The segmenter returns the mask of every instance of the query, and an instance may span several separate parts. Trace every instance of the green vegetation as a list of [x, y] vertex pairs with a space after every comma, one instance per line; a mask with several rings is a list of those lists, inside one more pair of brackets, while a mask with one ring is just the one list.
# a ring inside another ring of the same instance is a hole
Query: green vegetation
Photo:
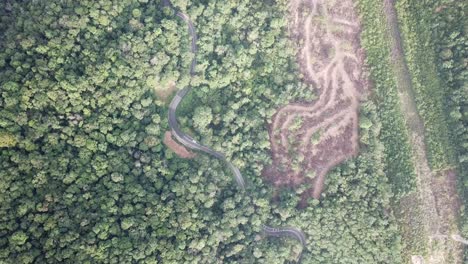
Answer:
[[447, 92], [437, 70], [435, 48], [431, 30], [432, 26], [431, 21], [436, 8], [447, 1], [434, 0], [430, 1], [399, 0], [396, 5], [399, 21], [399, 25], [402, 35], [405, 57], [411, 77], [412, 87], [415, 92], [415, 99], [418, 111], [424, 123], [427, 151], [429, 160], [433, 169], [440, 170], [454, 166], [454, 155], [453, 146], [450, 142], [450, 131], [448, 127], [446, 111], [444, 105]]
[[[437, 53], [437, 59], [436, 64], [438, 68], [438, 74], [444, 82], [442, 86], [446, 92], [446, 96], [445, 100], [447, 112], [449, 115], [449, 120], [452, 139], [455, 144], [458, 155], [458, 162], [461, 173], [460, 176], [467, 175], [468, 169], [468, 113], [467, 109], [468, 101], [468, 85], [467, 87], [468, 72], [466, 62], [468, 51], [466, 47], [467, 36], [466, 35], [467, 26], [466, 15], [467, 4], [462, 1], [445, 1], [444, 5], [439, 5], [440, 10], [433, 13], [432, 20], [432, 40], [434, 41]], [[465, 186], [468, 186], [468, 176], [465, 180]]]
[[[408, 58], [408, 63], [414, 76], [413, 82], [417, 91], [418, 106], [427, 125], [427, 129], [433, 140], [439, 140], [439, 144], [432, 144], [430, 151], [433, 156], [433, 167], [438, 168], [455, 165], [460, 185], [460, 192], [466, 205], [468, 194], [466, 190], [468, 186], [468, 88], [467, 84], [468, 72], [466, 61], [468, 53], [466, 32], [468, 24], [466, 19], [467, 3], [463, 1], [447, 0], [432, 0], [423, 3], [416, 1], [398, 1], [399, 20], [402, 26], [406, 53]], [[468, 215], [464, 209], [460, 219], [462, 236], [468, 237]], [[468, 255], [465, 250], [465, 262], [468, 262]], [[440, 130], [434, 133], [435, 128]], [[435, 160], [436, 156], [441, 160]], [[423, 45], [414, 43], [425, 43]]]
[[8, 133], [0, 133], [0, 148], [3, 147], [11, 147], [15, 146], [16, 142], [16, 140], [14, 136], [12, 134]]
[[319, 130], [315, 132], [312, 136], [310, 140], [311, 145], [313, 146], [317, 144], [318, 144], [319, 141], [321, 137], [323, 132], [320, 130]]
[[378, 106], [378, 111], [382, 126], [380, 138], [384, 145], [385, 161], [385, 171], [392, 185], [395, 194], [400, 197], [414, 190], [416, 177], [415, 174], [408, 134], [400, 107], [395, 78], [390, 60], [390, 45], [387, 32], [385, 17], [383, 14], [383, 3], [376, 1], [368, 1], [362, 0], [358, 2], [358, 10], [361, 15], [363, 30], [361, 39], [362, 45], [366, 51], [366, 62], [374, 85], [373, 89], [375, 93], [374, 100]]
[[[446, 89], [446, 108], [449, 115], [449, 121], [453, 144], [456, 146], [458, 166], [458, 174], [460, 185], [459, 191], [463, 196], [465, 206], [468, 201], [468, 109], [468, 71], [466, 60], [468, 56], [467, 41], [467, 23], [466, 19], [467, 2], [451, 1], [445, 4], [443, 9], [433, 15], [432, 19], [433, 39], [435, 42], [438, 58], [437, 59], [438, 72], [444, 82], [444, 86]], [[461, 236], [468, 237], [468, 214], [465, 208], [460, 219], [461, 225]], [[464, 261], [468, 263], [468, 250], [465, 250], [465, 257]]]
[[[416, 106], [424, 124], [424, 128], [428, 157], [433, 170], [437, 172], [441, 170], [455, 168], [462, 179], [461, 190], [468, 186], [466, 178], [466, 130], [467, 119], [465, 114], [467, 98], [466, 81], [466, 23], [464, 19], [466, 10], [466, 4], [459, 1], [422, 1], [403, 0], [396, 1], [400, 28], [403, 34], [404, 52], [411, 78], [410, 82], [415, 95]], [[385, 100], [396, 99], [396, 91], [389, 61], [390, 55], [390, 43], [386, 36], [390, 29], [386, 28], [383, 2], [361, 0], [359, 6], [363, 21], [363, 45], [367, 52], [367, 59], [376, 88], [378, 106], [385, 110]], [[416, 197], [407, 196], [398, 203], [400, 213], [398, 215], [402, 224], [400, 228], [405, 239], [405, 243], [403, 255], [406, 259], [413, 254], [425, 255], [427, 248], [424, 241], [427, 236], [417, 210], [425, 203]], [[465, 227], [461, 228], [463, 237], [468, 235], [467, 220], [462, 218]], [[383, 84], [385, 94], [379, 93], [379, 84]], [[398, 103], [394, 102], [387, 106], [397, 108]], [[383, 116], [382, 122], [385, 129], [386, 120]], [[399, 144], [407, 148], [407, 141]], [[384, 145], [386, 137], [382, 137]], [[393, 125], [387, 128], [397, 127]]]
[[[391, 59], [391, 40], [389, 36], [391, 29], [387, 27], [386, 15], [384, 13], [384, 1], [369, 1], [361, 0], [358, 5], [362, 19], [363, 26], [362, 37], [362, 45], [366, 50], [367, 62], [374, 85], [375, 96], [382, 122], [382, 132], [381, 139], [386, 149], [386, 172], [397, 195], [392, 204], [395, 211], [403, 241], [402, 256], [405, 262], [411, 261], [409, 256], [423, 254], [427, 251], [425, 241], [426, 233], [424, 229], [423, 220], [418, 210], [420, 204], [418, 199], [412, 199], [411, 194], [416, 188], [415, 162], [412, 157], [412, 149], [409, 138], [409, 130], [402, 112], [403, 107], [398, 94], [398, 85], [402, 85], [401, 80], [395, 73], [395, 67], [401, 67], [401, 65], [395, 65], [395, 61]], [[365, 121], [361, 120], [361, 127]], [[396, 174], [400, 177], [391, 177]]]
[[449, 113], [450, 128], [453, 141], [455, 144], [458, 155], [458, 162], [460, 170], [460, 176], [465, 175], [465, 189], [468, 185], [468, 113], [467, 109], [468, 103], [468, 88], [467, 84], [468, 76], [468, 71], [466, 63], [466, 59], [468, 55], [467, 43], [467, 26], [466, 15], [467, 3], [456, 1], [451, 1], [444, 6], [444, 8], [435, 14], [432, 18], [433, 39], [435, 42], [438, 58], [437, 59], [438, 73], [443, 79], [447, 97], [445, 101], [447, 106], [447, 113]]
[[294, 119], [291, 125], [291, 126], [288, 127], [288, 130], [293, 133], [298, 131], [301, 127], [303, 125], [303, 121], [302, 117], [298, 115], [299, 116], [294, 117]]
[[[287, 263], [293, 261], [300, 249], [295, 240], [263, 238], [260, 224], [297, 226], [306, 232], [309, 245], [301, 263], [402, 263], [402, 243], [390, 204], [392, 200], [414, 190], [415, 179], [407, 131], [398, 106], [399, 102], [389, 59], [389, 49], [380, 2], [361, 0], [358, 5], [363, 21], [363, 44], [374, 85], [374, 99], [361, 106], [360, 137], [361, 155], [330, 171], [322, 200], [309, 199], [309, 207], [301, 211], [296, 208], [301, 194], [307, 186], [280, 192], [278, 201], [272, 203], [274, 190], [259, 177], [263, 167], [271, 162], [267, 123], [278, 107], [287, 102], [314, 99], [310, 87], [298, 80], [294, 46], [287, 38], [286, 1], [209, 1], [171, 1], [192, 18], [199, 36], [196, 75], [191, 81], [188, 71], [191, 59], [190, 44], [186, 26], [169, 8], [162, 9], [160, 1], [138, 0], [58, 0], [54, 1], [1, 1], [0, 7], [0, 195], [0, 263]], [[227, 154], [249, 180], [248, 197], [240, 194], [223, 163], [204, 155], [188, 160], [179, 158], [161, 142], [167, 129], [167, 94], [172, 83], [179, 89], [191, 83], [193, 89], [182, 103], [179, 115], [182, 127], [199, 141]], [[463, 89], [458, 86], [463, 80], [460, 35], [454, 35], [455, 45], [441, 41], [437, 43], [447, 64], [442, 75], [451, 90], [451, 117], [465, 121]], [[459, 128], [456, 135], [466, 135], [466, 130]], [[296, 157], [299, 164], [305, 157]]]
[[[378, 139], [382, 128], [376, 106], [371, 102], [366, 102], [361, 109], [361, 116], [365, 117], [373, 124], [368, 128], [362, 128], [359, 133], [363, 137], [368, 138], [368, 143], [363, 145], [364, 151], [355, 159], [347, 162], [328, 174], [327, 179], [327, 186], [322, 200], [310, 200], [310, 206], [296, 215], [289, 213], [290, 208], [285, 208], [286, 198], [282, 196], [284, 200], [275, 211], [280, 218], [290, 215], [294, 219], [292, 223], [306, 231], [310, 241], [309, 253], [304, 255], [303, 263], [402, 263], [400, 254], [401, 250], [401, 243], [394, 217], [390, 208], [390, 202], [393, 195], [384, 173], [384, 148]], [[294, 200], [295, 196], [289, 192], [290, 200]]]

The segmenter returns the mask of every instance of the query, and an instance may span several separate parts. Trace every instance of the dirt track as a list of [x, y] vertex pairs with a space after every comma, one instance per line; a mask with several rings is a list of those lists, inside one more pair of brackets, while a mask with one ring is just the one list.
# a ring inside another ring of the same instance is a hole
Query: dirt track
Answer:
[[400, 208], [412, 208], [401, 214], [404, 224], [411, 227], [412, 223], [408, 220], [417, 218], [423, 231], [419, 238], [421, 244], [425, 244], [425, 248], [429, 249], [425, 257], [419, 256], [412, 256], [413, 263], [430, 263], [434, 264], [451, 263], [462, 263], [463, 248], [461, 244], [455, 241], [440, 238], [447, 237], [448, 234], [458, 234], [456, 223], [456, 218], [459, 210], [460, 204], [456, 188], [456, 175], [452, 169], [436, 172], [431, 170], [426, 151], [424, 124], [416, 108], [415, 97], [412, 86], [411, 77], [406, 64], [403, 49], [402, 40], [399, 32], [397, 15], [394, 5], [395, 0], [383, 0], [390, 43], [393, 69], [396, 79], [401, 108], [410, 136], [411, 145], [416, 164], [417, 190], [403, 198], [400, 202]]
[[273, 118], [270, 128], [270, 137], [273, 159], [273, 165], [265, 169], [264, 176], [268, 178], [277, 186], [296, 186], [302, 183], [312, 183], [313, 187], [304, 194], [303, 198], [312, 197], [319, 198], [323, 188], [326, 174], [332, 168], [347, 159], [358, 154], [358, 109], [360, 100], [365, 96], [367, 89], [367, 81], [362, 72], [363, 54], [359, 42], [360, 26], [356, 14], [353, 10], [352, 0], [335, 1], [315, 0], [293, 0], [290, 5], [290, 29], [292, 36], [302, 42], [298, 58], [302, 73], [306, 82], [310, 83], [318, 95], [318, 99], [310, 104], [302, 103], [294, 103], [286, 105], [277, 111]]

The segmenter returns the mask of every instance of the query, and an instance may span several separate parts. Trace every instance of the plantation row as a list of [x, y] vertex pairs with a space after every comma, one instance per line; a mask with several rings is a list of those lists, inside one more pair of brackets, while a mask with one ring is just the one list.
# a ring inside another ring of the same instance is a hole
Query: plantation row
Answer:
[[[468, 122], [467, 107], [468, 103], [466, 81], [467, 77], [466, 58], [467, 54], [466, 41], [466, 21], [463, 21], [467, 4], [462, 1], [423, 1], [401, 0], [396, 3], [399, 28], [402, 34], [403, 50], [411, 79], [410, 84], [414, 94], [417, 110], [423, 122], [428, 158], [434, 172], [454, 167], [459, 175], [460, 189], [461, 193], [468, 185], [467, 171], [468, 159]], [[375, 83], [374, 91], [382, 119], [383, 130], [394, 137], [387, 137], [384, 132], [381, 138], [387, 149], [387, 173], [392, 180], [392, 168], [397, 172], [412, 172], [415, 164], [411, 164], [411, 157], [404, 158], [404, 153], [410, 153], [405, 127], [399, 105], [392, 67], [402, 67], [402, 65], [391, 65], [390, 41], [387, 37], [389, 30], [385, 22], [383, 1], [371, 1], [361, 0], [358, 5], [360, 9], [364, 27], [362, 35], [363, 45], [366, 50], [371, 75]], [[424, 252], [424, 243], [419, 239], [414, 239], [421, 235], [411, 226], [412, 231], [408, 231], [407, 227], [401, 227], [402, 232], [411, 232], [410, 240], [406, 242], [407, 252]], [[400, 184], [407, 187], [406, 182], [414, 182], [414, 174], [407, 173], [401, 181], [393, 181], [393, 188], [401, 189]], [[462, 211], [461, 224], [461, 232], [465, 237], [468, 233], [468, 216]], [[400, 120], [393, 123], [388, 120]], [[402, 162], [409, 166], [400, 166]], [[465, 192], [465, 203], [468, 196]]]
[[383, 4], [379, 1], [372, 1], [360, 0], [358, 4], [363, 26], [362, 39], [362, 44], [366, 51], [367, 63], [374, 86], [372, 88], [375, 93], [374, 99], [377, 103], [379, 116], [382, 123], [382, 129], [380, 138], [385, 147], [385, 171], [389, 178], [395, 193], [400, 197], [414, 190], [415, 186], [415, 178], [414, 165], [407, 131], [401, 110], [397, 90], [395, 77], [393, 73], [390, 58], [390, 44], [388, 39], [385, 18], [383, 14]]
[[450, 134], [444, 105], [446, 101], [447, 90], [443, 81], [439, 76], [436, 61], [436, 51], [431, 29], [432, 27], [431, 21], [434, 17], [436, 7], [445, 8], [441, 5], [443, 1], [425, 1], [399, 0], [396, 5], [399, 21], [399, 26], [401, 31], [406, 61], [412, 78], [412, 87], [415, 92], [415, 98], [419, 114], [424, 122], [426, 142], [428, 155], [432, 168], [436, 170], [440, 170], [445, 169], [454, 165], [454, 155], [453, 146], [450, 141]]
[[[468, 80], [468, 71], [466, 60], [468, 55], [467, 40], [467, 28], [466, 13], [468, 5], [467, 1], [447, 0], [430, 0], [426, 1], [404, 0], [398, 0], [397, 6], [405, 50], [405, 54], [412, 77], [413, 88], [416, 92], [416, 98], [418, 109], [425, 123], [428, 151], [432, 167], [437, 170], [455, 166], [458, 172], [461, 194], [466, 204], [468, 200], [468, 153], [468, 88], [466, 84]], [[463, 211], [460, 220], [464, 237], [468, 236], [468, 215]], [[465, 253], [465, 262], [468, 261], [468, 254]]]
[[279, 190], [279, 202], [269, 203], [274, 192], [259, 175], [263, 167], [271, 163], [267, 125], [277, 107], [290, 101], [310, 100], [313, 92], [298, 80], [293, 46], [287, 39], [286, 0], [272, 4], [259, 1], [171, 1], [193, 19], [199, 36], [198, 64], [192, 92], [182, 103], [179, 114], [184, 131], [191, 133], [197, 140], [218, 150], [225, 149], [247, 179], [250, 196], [240, 195], [223, 163], [200, 154], [193, 160], [180, 159], [161, 142], [167, 129], [167, 98], [160, 96], [172, 82], [179, 89], [188, 84], [191, 58], [186, 25], [168, 8], [162, 10], [160, 1], [132, 0], [90, 0], [76, 1], [58, 0], [53, 1], [0, 1], [0, 163], [3, 167], [0, 171], [0, 262], [5, 263], [270, 263], [287, 263], [295, 259], [301, 247], [295, 240], [268, 239], [261, 236], [261, 224], [298, 226], [307, 234], [310, 251], [304, 253], [303, 263], [400, 263], [401, 243], [392, 213], [388, 211], [392, 193], [383, 170], [384, 148], [379, 140], [381, 126], [375, 105], [369, 102], [362, 107], [361, 141], [363, 148], [360, 156], [330, 171], [321, 200], [309, 199], [307, 208], [301, 211], [295, 209], [305, 185], [295, 190]]

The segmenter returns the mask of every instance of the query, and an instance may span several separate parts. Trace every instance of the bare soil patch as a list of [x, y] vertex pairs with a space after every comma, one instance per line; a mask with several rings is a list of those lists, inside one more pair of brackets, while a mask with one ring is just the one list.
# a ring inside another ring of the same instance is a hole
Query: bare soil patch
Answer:
[[[445, 250], [441, 252], [442, 260], [441, 262], [429, 261], [429, 263], [445, 263], [449, 262], [454, 263], [462, 263], [463, 255], [463, 244], [453, 239], [450, 239], [450, 236], [456, 235], [460, 232], [457, 225], [458, 218], [462, 204], [457, 189], [457, 176], [454, 170], [450, 169], [438, 173], [432, 180], [431, 187], [434, 195], [436, 208], [437, 212], [440, 217], [440, 222], [439, 227], [436, 233], [432, 233], [429, 240], [432, 249], [442, 246]], [[430, 257], [433, 257], [434, 249]]]
[[170, 131], [166, 131], [165, 133], [164, 140], [163, 139], [164, 144], [177, 154], [179, 157], [184, 158], [192, 158], [196, 157], [196, 154], [187, 150], [184, 146], [181, 145], [176, 141], [172, 138], [172, 135]]
[[456, 222], [462, 203], [458, 195], [457, 186], [457, 177], [455, 171], [451, 169], [439, 172], [432, 180], [431, 186], [433, 190], [435, 198], [436, 205], [438, 213], [445, 218], [445, 225], [441, 225], [439, 232], [444, 234], [453, 232], [454, 230], [451, 229], [450, 223]]
[[263, 175], [277, 187], [286, 186], [292, 187], [305, 183], [311, 183], [312, 188], [303, 194], [303, 206], [308, 197], [319, 198], [323, 189], [326, 175], [333, 167], [358, 154], [358, 111], [359, 103], [367, 93], [368, 87], [368, 81], [362, 70], [364, 55], [359, 43], [360, 27], [357, 15], [354, 9], [352, 0], [329, 1], [323, 0], [291, 0], [290, 5], [290, 26], [291, 36], [301, 43], [298, 59], [301, 72], [306, 82], [310, 83], [318, 95], [318, 99], [310, 104], [298, 103], [291, 103], [279, 109], [273, 117], [269, 131], [272, 150], [273, 164], [264, 170]]
[[174, 81], [171, 81], [167, 86], [165, 89], [157, 87], [154, 90], [154, 91], [158, 98], [159, 99], [164, 102], [167, 103], [170, 96], [172, 94], [177, 90], [176, 87], [176, 85]]

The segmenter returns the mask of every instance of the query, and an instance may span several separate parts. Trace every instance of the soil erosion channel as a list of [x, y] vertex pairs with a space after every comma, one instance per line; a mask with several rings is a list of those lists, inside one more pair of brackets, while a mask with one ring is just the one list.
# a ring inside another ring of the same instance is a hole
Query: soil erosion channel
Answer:
[[368, 83], [362, 71], [364, 55], [359, 43], [360, 27], [357, 15], [354, 10], [352, 0], [333, 1], [313, 0], [293, 0], [290, 7], [291, 19], [290, 26], [291, 34], [301, 45], [298, 58], [302, 74], [306, 82], [311, 84], [318, 94], [318, 99], [311, 103], [291, 103], [279, 109], [273, 117], [270, 128], [270, 139], [272, 150], [273, 164], [264, 170], [264, 174], [276, 187], [287, 186], [294, 187], [304, 183], [310, 183], [313, 187], [304, 193], [302, 199], [303, 207], [308, 197], [319, 198], [324, 186], [325, 177], [328, 171], [345, 160], [357, 155], [358, 151], [358, 111], [359, 103], [367, 93]]
[[[177, 122], [176, 111], [179, 104], [186, 94], [191, 90], [190, 85], [178, 91], [172, 100], [169, 106], [168, 117], [172, 135], [184, 146], [190, 149], [203, 152], [208, 154], [225, 162], [232, 172], [237, 183], [241, 189], [245, 189], [245, 183], [243, 177], [238, 168], [234, 166], [231, 162], [227, 160], [224, 154], [213, 150], [210, 148], [202, 145], [181, 130]], [[300, 230], [293, 227], [275, 228], [263, 225], [263, 230], [266, 235], [277, 237], [283, 237], [287, 236], [295, 238], [302, 244], [303, 250], [306, 249], [306, 239], [304, 233]], [[183, 20], [188, 26], [192, 40], [191, 45], [191, 50], [194, 55], [190, 68], [190, 74], [191, 76], [195, 75], [196, 58], [195, 57], [197, 50], [196, 42], [197, 40], [197, 35], [193, 23], [187, 15], [173, 8], [169, 0], [163, 0], [163, 7], [170, 7], [175, 11], [177, 16]], [[301, 257], [300, 255], [298, 261], [300, 261]]]

